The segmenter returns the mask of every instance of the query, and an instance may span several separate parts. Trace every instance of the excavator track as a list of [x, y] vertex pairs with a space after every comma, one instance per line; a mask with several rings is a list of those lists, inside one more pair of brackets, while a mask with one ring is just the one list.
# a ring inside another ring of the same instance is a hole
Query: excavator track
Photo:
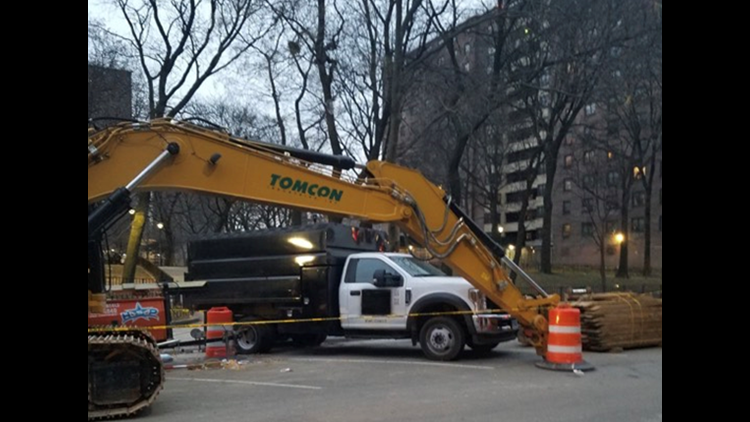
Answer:
[[147, 332], [139, 331], [106, 331], [88, 335], [88, 421], [102, 420], [133, 416], [147, 408], [154, 402], [163, 387], [165, 376], [164, 368], [158, 353], [155, 340]]

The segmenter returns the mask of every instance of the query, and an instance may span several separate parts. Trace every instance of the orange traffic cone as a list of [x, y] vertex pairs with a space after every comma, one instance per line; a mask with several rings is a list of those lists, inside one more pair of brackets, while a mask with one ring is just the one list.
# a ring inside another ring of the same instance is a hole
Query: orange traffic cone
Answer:
[[207, 323], [208, 327], [207, 331], [206, 359], [226, 359], [228, 357], [228, 350], [232, 348], [227, 342], [227, 331], [233, 322], [233, 314], [231, 310], [227, 308], [213, 308], [207, 314]]
[[555, 309], [550, 311], [550, 319], [548, 348], [545, 360], [537, 364], [539, 368], [560, 371], [590, 371], [596, 368], [583, 359], [580, 311], [565, 304]]

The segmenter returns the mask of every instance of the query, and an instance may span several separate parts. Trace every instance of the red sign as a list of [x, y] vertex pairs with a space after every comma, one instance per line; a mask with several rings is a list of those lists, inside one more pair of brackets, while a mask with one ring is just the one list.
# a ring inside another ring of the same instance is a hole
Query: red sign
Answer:
[[[104, 327], [109, 326], [146, 328], [151, 327], [162, 327], [167, 325], [167, 320], [163, 298], [145, 298], [141, 299], [113, 300], [108, 301], [104, 314], [88, 314], [88, 327]], [[149, 330], [158, 342], [167, 340], [167, 333], [166, 329], [158, 329], [156, 330]]]

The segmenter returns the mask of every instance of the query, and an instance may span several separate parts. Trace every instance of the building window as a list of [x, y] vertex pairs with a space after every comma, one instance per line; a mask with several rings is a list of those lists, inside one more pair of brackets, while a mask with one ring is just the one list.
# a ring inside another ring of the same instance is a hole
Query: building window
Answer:
[[542, 75], [540, 79], [541, 86], [544, 88], [548, 87], [550, 85], [551, 79], [550, 75], [547, 73], [546, 73]]
[[496, 48], [491, 46], [491, 47], [488, 48], [488, 56], [493, 57], [497, 50], [496, 49]]
[[585, 111], [586, 116], [591, 116], [597, 113], [597, 105], [596, 103], [592, 103], [587, 105], [586, 104]]
[[582, 237], [593, 237], [594, 235], [594, 227], [593, 223], [589, 222], [584, 222], [586, 223], [582, 223]]
[[615, 171], [610, 171], [607, 175], [607, 185], [610, 187], [618, 187], [620, 182], [620, 176], [619, 172]]
[[584, 189], [594, 189], [596, 186], [596, 180], [594, 176], [592, 175], [585, 175], [583, 179], [583, 185]]
[[570, 238], [572, 234], [572, 225], [570, 224], [564, 224], [562, 227], [562, 237], [565, 239]]
[[466, 72], [470, 72], [471, 70], [471, 62], [468, 62], [464, 64], [464, 68]]
[[543, 197], [545, 193], [546, 188], [546, 184], [541, 184], [537, 186], [536, 191], [536, 196], [539, 197]]
[[564, 140], [566, 146], [573, 146], [575, 143], [575, 139], [571, 136], [569, 136], [565, 138], [565, 142]]
[[567, 192], [571, 192], [573, 189], [573, 180], [571, 179], [566, 179], [564, 182], [564, 191]]
[[595, 156], [595, 151], [586, 151], [584, 154], [584, 163], [587, 164], [591, 164], [594, 162]]
[[632, 202], [632, 206], [635, 208], [641, 207], [645, 206], [646, 200], [646, 193], [645, 191], [641, 191], [633, 194]]
[[606, 202], [607, 210], [612, 211], [616, 211], [620, 210], [620, 204], [618, 200], [615, 196], [611, 196], [607, 197]]
[[607, 154], [607, 158], [609, 162], [610, 161], [614, 160], [615, 156], [615, 153], [613, 151], [609, 151]]
[[573, 167], [574, 161], [574, 155], [570, 154], [572, 155], [569, 155], [565, 156], [564, 161], [564, 165], [566, 169], [569, 169]]
[[592, 198], [584, 198], [582, 201], [582, 206], [584, 211], [588, 213], [592, 213], [594, 210], [594, 199]]
[[471, 52], [472, 47], [470, 43], [466, 43], [464, 47], [464, 53], [465, 55], [469, 55]]
[[551, 103], [551, 98], [549, 93], [541, 93], [539, 96], [539, 101], [541, 106], [544, 107], [549, 107]]
[[617, 120], [609, 120], [607, 124], [607, 134], [610, 136], [614, 136], [618, 135], [621, 131], [620, 122]]
[[645, 218], [641, 217], [636, 217], [638, 218], [633, 218], [631, 224], [631, 231], [634, 233], [641, 233], [645, 232]]
[[564, 201], [563, 204], [563, 215], [570, 215], [572, 212], [572, 205], [571, 201]]

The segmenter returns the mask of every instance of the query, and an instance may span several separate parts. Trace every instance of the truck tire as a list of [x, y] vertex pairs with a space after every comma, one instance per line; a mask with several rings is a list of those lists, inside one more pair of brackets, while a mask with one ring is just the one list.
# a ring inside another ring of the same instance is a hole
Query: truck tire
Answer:
[[[237, 349], [237, 354], [244, 355], [267, 353], [273, 348], [275, 341], [275, 333], [272, 327], [265, 325], [249, 325], [237, 327], [235, 331], [235, 341]], [[242, 322], [250, 322], [255, 321], [258, 319], [249, 319]]]
[[423, 351], [428, 359], [438, 361], [452, 361], [457, 359], [465, 347], [466, 343], [466, 336], [465, 331], [461, 325], [454, 319], [443, 317], [436, 317], [427, 321], [422, 328], [420, 335], [420, 344]]
[[295, 347], [304, 348], [311, 348], [319, 346], [326, 341], [327, 337], [325, 334], [296, 334], [291, 336], [292, 342]]

